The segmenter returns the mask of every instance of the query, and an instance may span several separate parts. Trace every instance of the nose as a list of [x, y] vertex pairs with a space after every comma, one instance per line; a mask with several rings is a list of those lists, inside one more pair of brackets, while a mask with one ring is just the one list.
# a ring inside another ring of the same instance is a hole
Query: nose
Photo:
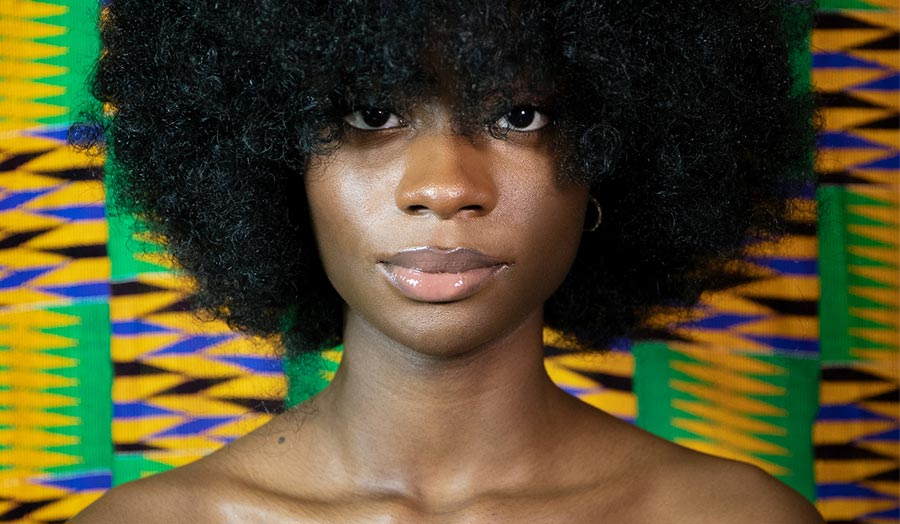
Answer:
[[403, 175], [395, 193], [396, 205], [402, 211], [408, 214], [432, 214], [444, 220], [460, 216], [482, 216], [491, 212], [496, 205], [498, 193], [488, 156], [489, 152], [476, 141], [453, 133], [431, 133], [413, 139], [410, 145]]

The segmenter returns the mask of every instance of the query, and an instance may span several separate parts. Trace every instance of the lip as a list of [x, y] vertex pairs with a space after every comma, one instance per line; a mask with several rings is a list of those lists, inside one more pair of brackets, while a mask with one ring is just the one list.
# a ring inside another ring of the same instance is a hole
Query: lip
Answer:
[[402, 251], [380, 262], [379, 266], [392, 285], [407, 297], [417, 301], [436, 303], [458, 301], [475, 294], [498, 274], [509, 267], [507, 263], [478, 251], [466, 248], [448, 249], [429, 247]]

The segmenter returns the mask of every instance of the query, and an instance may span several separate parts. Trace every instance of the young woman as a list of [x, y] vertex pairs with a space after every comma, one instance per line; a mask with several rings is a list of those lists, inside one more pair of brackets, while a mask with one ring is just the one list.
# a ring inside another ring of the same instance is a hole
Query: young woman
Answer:
[[191, 465], [114, 489], [76, 518], [75, 523], [276, 523], [814, 523], [822, 520], [801, 496], [755, 468], [682, 449], [584, 404], [555, 387], [543, 370], [543, 327], [587, 348], [604, 348], [612, 338], [640, 334], [660, 307], [691, 307], [701, 292], [729, 280], [729, 265], [751, 241], [778, 234], [791, 190], [808, 175], [813, 136], [810, 96], [793, 77], [790, 62], [804, 35], [809, 7], [799, 2], [448, 1], [169, 1], [153, 3], [113, 0], [100, 26], [105, 50], [97, 71], [94, 93], [109, 109], [108, 145], [117, 172], [111, 188], [115, 203], [139, 214], [198, 283], [197, 304], [240, 330], [257, 335], [280, 334], [285, 351], [298, 355], [343, 342], [343, 363], [328, 389], [261, 428]]

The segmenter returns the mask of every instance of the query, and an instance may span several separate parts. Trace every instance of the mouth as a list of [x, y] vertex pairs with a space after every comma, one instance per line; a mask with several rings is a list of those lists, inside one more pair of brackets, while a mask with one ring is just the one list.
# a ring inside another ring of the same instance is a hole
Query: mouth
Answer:
[[508, 269], [509, 264], [475, 250], [464, 248], [447, 249], [428, 247], [402, 251], [380, 262], [379, 266], [392, 285], [407, 297], [416, 301], [437, 303], [458, 301], [471, 296], [477, 292], [502, 271]]

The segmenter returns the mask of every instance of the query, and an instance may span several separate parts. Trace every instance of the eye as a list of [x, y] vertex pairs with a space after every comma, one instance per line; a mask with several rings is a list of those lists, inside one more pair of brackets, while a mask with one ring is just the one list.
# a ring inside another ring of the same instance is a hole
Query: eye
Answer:
[[372, 131], [396, 128], [405, 125], [405, 122], [398, 116], [386, 109], [371, 107], [368, 106], [359, 108], [344, 116], [344, 121], [351, 126], [357, 129], [367, 131]]
[[522, 132], [536, 131], [543, 128], [551, 123], [551, 118], [546, 114], [530, 106], [517, 106], [500, 118], [496, 123], [498, 128]]

